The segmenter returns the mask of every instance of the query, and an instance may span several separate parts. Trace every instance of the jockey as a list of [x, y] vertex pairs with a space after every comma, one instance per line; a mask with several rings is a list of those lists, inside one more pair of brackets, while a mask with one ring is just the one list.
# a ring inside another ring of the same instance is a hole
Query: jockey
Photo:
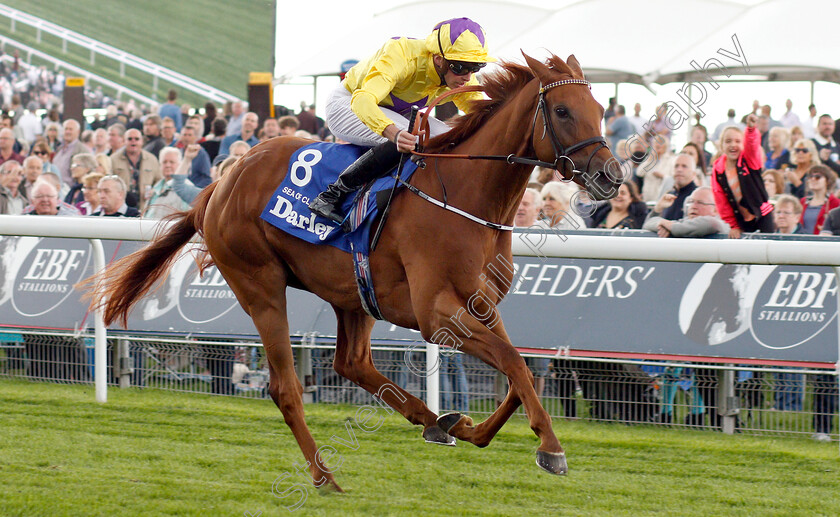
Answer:
[[[413, 106], [423, 108], [436, 97], [454, 88], [479, 83], [474, 76], [485, 64], [497, 60], [487, 54], [484, 32], [480, 25], [467, 18], [456, 18], [439, 23], [424, 41], [404, 37], [391, 39], [372, 56], [351, 68], [342, 82], [330, 95], [326, 110], [326, 121], [330, 131], [340, 139], [357, 145], [372, 147], [345, 170], [334, 182], [308, 205], [312, 212], [340, 223], [346, 218], [341, 212], [341, 203], [344, 198], [370, 181], [384, 175], [399, 163], [400, 154], [415, 150], [416, 137], [408, 132], [408, 116]], [[454, 104], [466, 113], [472, 110], [472, 101], [484, 98], [479, 91], [453, 95]], [[429, 116], [430, 136], [438, 136], [450, 128], [443, 122]]]

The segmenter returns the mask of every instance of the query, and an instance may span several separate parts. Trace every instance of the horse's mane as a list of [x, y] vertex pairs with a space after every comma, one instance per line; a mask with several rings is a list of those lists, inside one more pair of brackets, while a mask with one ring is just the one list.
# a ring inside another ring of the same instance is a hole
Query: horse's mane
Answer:
[[488, 99], [474, 101], [473, 110], [469, 114], [456, 118], [452, 123], [452, 127], [448, 132], [433, 139], [429, 142], [425, 151], [433, 153], [439, 152], [445, 148], [458, 143], [470, 136], [510, 98], [534, 78], [534, 74], [529, 67], [516, 63], [501, 61], [499, 70], [486, 76], [482, 84]]

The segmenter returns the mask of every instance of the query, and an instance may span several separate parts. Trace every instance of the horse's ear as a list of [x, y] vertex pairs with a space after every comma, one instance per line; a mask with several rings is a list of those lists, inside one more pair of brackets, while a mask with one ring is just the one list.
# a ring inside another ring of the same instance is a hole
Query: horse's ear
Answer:
[[547, 65], [552, 69], [559, 73], [568, 75], [574, 78], [574, 72], [559, 56], [553, 55], [547, 60]]
[[547, 84], [551, 82], [551, 69], [543, 63], [529, 56], [522, 51], [521, 51], [529, 67], [534, 73], [536, 77], [540, 80], [541, 84]]
[[573, 72], [576, 77], [582, 79], [584, 78], [584, 74], [580, 65], [576, 57], [572, 54], [567, 58], [566, 63]]

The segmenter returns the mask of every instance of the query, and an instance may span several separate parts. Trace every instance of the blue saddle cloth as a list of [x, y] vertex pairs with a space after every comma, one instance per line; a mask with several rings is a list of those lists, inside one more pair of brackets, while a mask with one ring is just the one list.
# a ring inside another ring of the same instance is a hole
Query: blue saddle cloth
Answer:
[[[363, 189], [355, 196], [349, 196], [342, 204], [343, 212], [348, 215], [351, 231], [346, 233], [331, 220], [312, 214], [308, 207], [309, 202], [336, 180], [340, 173], [370, 148], [346, 144], [338, 144], [318, 142], [298, 149], [290, 158], [287, 174], [262, 212], [260, 218], [289, 234], [314, 244], [327, 244], [348, 252], [369, 253], [370, 234], [372, 223], [380, 209], [376, 201], [376, 193], [393, 188], [395, 177], [390, 175], [375, 180], [367, 190]], [[400, 177], [406, 181], [418, 167], [414, 162], [406, 160]]]

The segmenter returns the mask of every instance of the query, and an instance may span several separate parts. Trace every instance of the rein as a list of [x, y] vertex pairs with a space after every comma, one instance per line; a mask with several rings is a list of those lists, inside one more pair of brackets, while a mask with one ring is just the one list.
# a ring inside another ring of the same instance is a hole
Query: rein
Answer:
[[[587, 139], [566, 148], [560, 143], [550, 119], [545, 95], [547, 91], [554, 87], [572, 84], [587, 85], [591, 90], [591, 83], [581, 79], [560, 80], [539, 88], [537, 107], [534, 114], [534, 126], [538, 115], [541, 114], [543, 119], [543, 139], [548, 133], [555, 153], [555, 162], [547, 162], [534, 158], [519, 157], [512, 153], [508, 155], [478, 155], [427, 153], [415, 150], [411, 154], [424, 158], [429, 157], [455, 159], [504, 161], [509, 165], [520, 164], [550, 168], [559, 171], [561, 160], [567, 160], [571, 166], [572, 176], [564, 181], [573, 181], [577, 176], [586, 174], [593, 158], [600, 149], [607, 146], [605, 138], [601, 136]], [[429, 140], [428, 119], [433, 108], [444, 99], [455, 94], [485, 90], [481, 85], [471, 85], [453, 89], [439, 96], [429, 104], [411, 133], [418, 137], [417, 148], [422, 149]], [[413, 193], [435, 205], [458, 214], [472, 221], [496, 230], [511, 231], [514, 227], [484, 220], [432, 197], [417, 188], [397, 178], [400, 183]], [[593, 144], [599, 144], [588, 157], [586, 168], [582, 171], [577, 169], [570, 155]], [[427, 129], [423, 135], [419, 134], [423, 129]]]
[[[602, 148], [607, 146], [605, 138], [601, 136], [587, 139], [566, 148], [560, 143], [550, 119], [548, 111], [548, 105], [545, 99], [546, 92], [554, 87], [573, 84], [587, 85], [591, 90], [591, 82], [580, 79], [560, 80], [539, 88], [538, 102], [534, 117], [535, 124], [538, 113], [542, 115], [544, 125], [543, 139], [548, 132], [555, 154], [555, 162], [547, 162], [534, 158], [519, 157], [514, 154], [504, 155], [477, 155], [426, 153], [414, 150], [412, 154], [422, 157], [428, 157], [475, 160], [489, 160], [504, 161], [509, 164], [521, 164], [551, 168], [558, 171], [563, 159], [568, 160], [571, 166], [572, 177], [565, 181], [572, 181], [576, 176], [585, 174], [588, 170], [592, 160], [597, 152]], [[421, 117], [421, 123], [412, 133], [419, 138], [418, 147], [423, 149], [429, 138], [428, 130], [423, 136], [418, 134], [420, 129], [427, 129], [431, 109], [448, 97], [456, 94], [477, 91], [485, 91], [481, 85], [471, 85], [454, 89], [439, 96], [431, 103]], [[599, 144], [589, 156], [585, 170], [578, 170], [570, 155], [593, 144]]]

